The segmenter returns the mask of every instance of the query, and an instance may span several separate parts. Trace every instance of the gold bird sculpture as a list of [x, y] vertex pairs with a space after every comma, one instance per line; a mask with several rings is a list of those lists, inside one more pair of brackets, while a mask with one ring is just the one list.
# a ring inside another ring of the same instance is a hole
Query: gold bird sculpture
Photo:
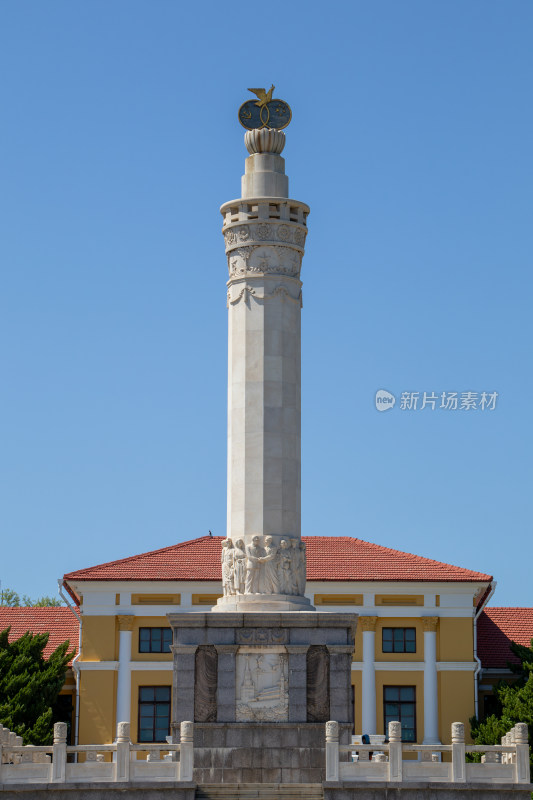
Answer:
[[255, 103], [256, 106], [261, 107], [265, 106], [271, 101], [273, 92], [276, 86], [272, 85], [270, 89], [267, 93], [264, 88], [250, 88], [247, 90], [257, 95], [258, 99]]

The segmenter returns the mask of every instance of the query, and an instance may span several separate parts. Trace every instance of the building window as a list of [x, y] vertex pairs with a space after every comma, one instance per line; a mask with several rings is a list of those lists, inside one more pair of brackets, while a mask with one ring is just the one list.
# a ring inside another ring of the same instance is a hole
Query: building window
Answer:
[[148, 628], [142, 627], [139, 630], [139, 652], [144, 653], [157, 653], [170, 652], [170, 646], [172, 642], [172, 628], [166, 628], [152, 627]]
[[384, 723], [386, 735], [388, 732], [388, 723], [392, 721], [397, 721], [401, 722], [402, 735], [402, 741], [407, 742], [416, 742], [416, 687], [412, 686], [386, 686], [384, 689]]
[[382, 628], [382, 652], [387, 653], [416, 653], [416, 628]]
[[139, 687], [139, 742], [165, 742], [166, 738], [170, 733], [170, 712], [171, 686], [163, 686], [159, 687]]

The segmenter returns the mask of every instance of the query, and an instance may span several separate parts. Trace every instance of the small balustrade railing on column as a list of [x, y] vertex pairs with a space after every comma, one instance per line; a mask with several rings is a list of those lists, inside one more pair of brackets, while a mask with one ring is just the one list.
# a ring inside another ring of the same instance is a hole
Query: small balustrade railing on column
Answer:
[[[370, 782], [375, 781], [400, 783], [405, 782], [427, 782], [529, 784], [530, 776], [528, 731], [526, 723], [518, 723], [501, 739], [501, 745], [471, 745], [465, 743], [464, 723], [452, 723], [452, 745], [429, 745], [409, 744], [401, 742], [401, 723], [390, 722], [388, 728], [388, 742], [378, 745], [339, 745], [338, 723], [331, 721], [326, 724], [326, 782], [353, 781]], [[466, 752], [482, 754], [480, 763], [466, 763]], [[442, 759], [442, 754], [449, 754], [450, 758]]]
[[[54, 741], [52, 746], [23, 746], [21, 737], [0, 726], [0, 785], [36, 783], [81, 783], [154, 781], [159, 782], [170, 781], [184, 783], [193, 782], [193, 722], [181, 722], [179, 744], [131, 744], [129, 723], [122, 722], [117, 725], [117, 737], [114, 743], [102, 745], [84, 745], [68, 746], [66, 742], [67, 723], [55, 723], [54, 728]], [[144, 759], [139, 758], [139, 753], [143, 753]]]

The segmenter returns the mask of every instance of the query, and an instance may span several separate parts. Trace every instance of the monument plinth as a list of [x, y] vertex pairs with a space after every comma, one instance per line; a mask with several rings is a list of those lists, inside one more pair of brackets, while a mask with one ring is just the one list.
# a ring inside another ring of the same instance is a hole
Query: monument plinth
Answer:
[[341, 741], [348, 744], [352, 728], [351, 667], [357, 615], [316, 612], [305, 595], [306, 549], [301, 537], [301, 330], [302, 284], [300, 280], [309, 206], [289, 198], [283, 151], [290, 109], [285, 102], [271, 99], [273, 88], [252, 90], [259, 99], [242, 105], [238, 117], [248, 130], [244, 138], [248, 152], [242, 184], [242, 197], [221, 206], [229, 279], [227, 283], [228, 331], [228, 469], [227, 536], [221, 551], [223, 595], [210, 613], [168, 614], [173, 631], [174, 675], [173, 700], [173, 733], [178, 734], [180, 721], [195, 720], [195, 772], [198, 782], [314, 782], [324, 779], [324, 723], [332, 718], [340, 722]]

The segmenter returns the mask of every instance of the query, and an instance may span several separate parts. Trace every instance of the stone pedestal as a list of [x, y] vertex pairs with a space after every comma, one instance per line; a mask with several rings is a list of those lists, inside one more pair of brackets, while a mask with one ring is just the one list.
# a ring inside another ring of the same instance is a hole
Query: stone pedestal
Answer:
[[174, 670], [172, 732], [177, 741], [180, 721], [195, 719], [195, 780], [199, 782], [315, 782], [325, 779], [325, 722], [330, 719], [339, 720], [342, 743], [349, 744], [353, 725], [353, 712], [351, 692], [351, 666], [357, 615], [321, 612], [257, 613], [181, 613], [168, 615], [173, 631]]

